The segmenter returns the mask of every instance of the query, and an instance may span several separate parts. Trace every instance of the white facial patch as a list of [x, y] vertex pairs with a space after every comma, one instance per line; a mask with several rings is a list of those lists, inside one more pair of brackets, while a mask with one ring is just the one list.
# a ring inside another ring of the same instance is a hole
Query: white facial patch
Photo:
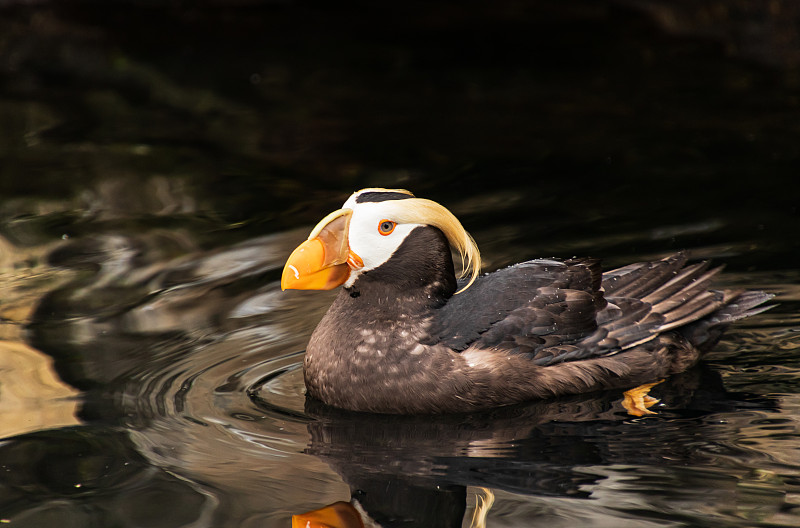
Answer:
[[422, 224], [406, 224], [398, 223], [390, 234], [384, 235], [379, 232], [379, 225], [386, 220], [396, 222], [392, 212], [402, 205], [402, 200], [393, 200], [381, 202], [374, 202], [356, 203], [353, 195], [342, 207], [353, 211], [349, 226], [348, 239], [350, 250], [359, 256], [364, 264], [363, 268], [353, 271], [345, 285], [351, 287], [359, 273], [377, 268], [390, 259], [411, 231]]

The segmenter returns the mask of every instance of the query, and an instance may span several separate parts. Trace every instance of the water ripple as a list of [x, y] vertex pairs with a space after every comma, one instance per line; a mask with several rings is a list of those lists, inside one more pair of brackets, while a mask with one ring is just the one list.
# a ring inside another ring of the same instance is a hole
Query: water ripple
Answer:
[[93, 275], [81, 275], [42, 299], [31, 327], [33, 341], [53, 355], [63, 378], [86, 392], [81, 416], [90, 424], [101, 424], [123, 433], [150, 468], [166, 471], [222, 512], [269, 512], [271, 522], [315, 505], [358, 494], [369, 507], [381, 511], [393, 497], [410, 501], [410, 506], [445, 501], [468, 486], [491, 487], [501, 499], [493, 511], [500, 516], [511, 503], [510, 519], [531, 511], [558, 526], [594, 518], [640, 526], [664, 521], [701, 526], [707, 517], [734, 527], [740, 519], [778, 518], [800, 480], [797, 395], [800, 391], [799, 340], [791, 287], [780, 307], [732, 328], [703, 367], [672, 377], [652, 392], [660, 401], [656, 417], [632, 418], [621, 408], [619, 391], [534, 403], [466, 415], [422, 417], [379, 416], [335, 410], [304, 398], [302, 353], [310, 333], [334, 294], [278, 291], [279, 256], [296, 242], [297, 233], [291, 232], [208, 252], [199, 251], [171, 262], [154, 262], [133, 250], [155, 243], [154, 239], [101, 239], [62, 246], [57, 257], [78, 269], [90, 259], [98, 266]]

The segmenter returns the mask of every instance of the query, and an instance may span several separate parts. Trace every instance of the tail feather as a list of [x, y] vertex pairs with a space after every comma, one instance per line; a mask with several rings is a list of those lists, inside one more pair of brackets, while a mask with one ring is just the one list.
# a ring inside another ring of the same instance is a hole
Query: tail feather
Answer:
[[770, 306], [761, 306], [774, 295], [758, 291], [711, 290], [712, 281], [722, 271], [723, 265], [709, 269], [710, 263], [705, 261], [685, 266], [687, 259], [685, 253], [678, 253], [659, 261], [633, 264], [603, 274], [603, 286], [608, 305], [597, 317], [599, 330], [605, 333], [598, 344], [611, 350], [623, 350], [647, 341], [664, 332], [677, 329], [692, 343], [698, 346], [714, 341], [731, 322], [765, 311]]
[[710, 291], [707, 291], [695, 296], [688, 301], [665, 314], [666, 318], [666, 322], [659, 328], [659, 332], [667, 331], [701, 319], [713, 313], [723, 305], [724, 296], [720, 292]]
[[722, 334], [730, 324], [741, 319], [764, 312], [776, 306], [763, 304], [775, 297], [775, 295], [761, 291], [746, 291], [744, 292], [722, 292], [725, 298], [725, 303], [718, 309], [707, 316], [679, 329], [680, 333], [691, 343], [699, 349], [706, 350], [715, 345]]
[[640, 263], [631, 265], [604, 273], [602, 283], [606, 292], [606, 296], [639, 298], [650, 293], [664, 283], [665, 277], [677, 273], [686, 262], [686, 254], [678, 253], [659, 261]]
[[722, 308], [713, 313], [709, 320], [710, 323], [717, 325], [728, 324], [741, 319], [764, 312], [776, 306], [763, 304], [776, 296], [773, 294], [761, 291], [745, 291], [737, 296]]
[[722, 266], [717, 267], [706, 273], [704, 273], [709, 266], [710, 262], [705, 261], [688, 266], [680, 271], [676, 276], [645, 296], [641, 299], [655, 305], [657, 305], [670, 299], [688, 298], [692, 296], [691, 292], [706, 289], [712, 278], [722, 270]]

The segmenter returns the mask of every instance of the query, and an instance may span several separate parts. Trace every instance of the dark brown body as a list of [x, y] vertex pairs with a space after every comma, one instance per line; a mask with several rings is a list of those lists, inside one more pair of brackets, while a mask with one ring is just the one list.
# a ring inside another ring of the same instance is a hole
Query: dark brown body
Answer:
[[[556, 364], [544, 367], [535, 365], [525, 356], [490, 350], [468, 350], [458, 353], [443, 345], [423, 345], [397, 336], [418, 336], [425, 320], [411, 317], [401, 322], [395, 321], [383, 327], [375, 320], [375, 330], [359, 333], [355, 340], [345, 339], [335, 324], [326, 324], [325, 318], [311, 338], [304, 362], [306, 386], [310, 395], [333, 406], [360, 411], [409, 414], [470, 411], [524, 401], [617, 388], [629, 388], [685, 370], [697, 362], [701, 352], [677, 332], [669, 332], [641, 345], [610, 356]], [[346, 303], [349, 296], [344, 292], [339, 298]]]
[[407, 414], [469, 411], [530, 400], [616, 388], [629, 388], [683, 371], [698, 361], [701, 352], [715, 343], [727, 323], [763, 309], [752, 309], [772, 296], [759, 292], [726, 292], [707, 289], [717, 270], [708, 271], [705, 263], [685, 267], [685, 256], [677, 255], [661, 261], [632, 265], [602, 275], [597, 261], [531, 261], [481, 277], [470, 289], [453, 297], [456, 285], [448, 244], [436, 229], [426, 227], [413, 231], [390, 261], [359, 278], [351, 289], [343, 289], [311, 337], [303, 366], [309, 395], [333, 406], [358, 411]]

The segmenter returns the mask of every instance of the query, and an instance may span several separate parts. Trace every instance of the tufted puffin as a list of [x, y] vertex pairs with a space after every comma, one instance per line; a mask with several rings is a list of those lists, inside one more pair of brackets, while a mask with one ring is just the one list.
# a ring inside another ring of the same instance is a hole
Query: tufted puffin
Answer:
[[[309, 395], [329, 405], [355, 411], [404, 414], [465, 412], [520, 402], [609, 389], [625, 389], [650, 383], [693, 366], [731, 322], [766, 310], [763, 303], [774, 296], [761, 291], [710, 290], [711, 281], [721, 268], [709, 268], [708, 262], [688, 263], [684, 253], [603, 272], [597, 259], [533, 259], [481, 276], [481, 258], [475, 242], [452, 213], [434, 201], [418, 198], [406, 190], [370, 188], [353, 193], [340, 209], [326, 216], [289, 257], [282, 274], [281, 289], [331, 289], [344, 286], [312, 334], [304, 358], [304, 379]], [[457, 279], [451, 249], [461, 255], [463, 274]]]

